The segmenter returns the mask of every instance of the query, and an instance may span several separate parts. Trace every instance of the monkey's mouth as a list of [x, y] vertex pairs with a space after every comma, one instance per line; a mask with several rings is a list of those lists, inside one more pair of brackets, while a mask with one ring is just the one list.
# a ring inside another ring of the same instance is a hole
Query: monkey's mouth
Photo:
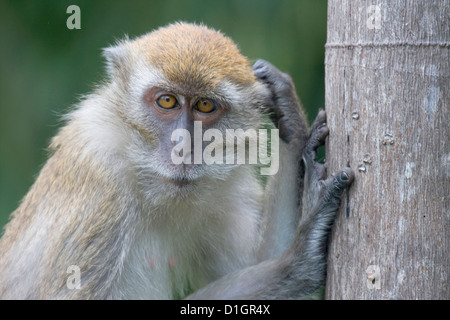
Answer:
[[173, 188], [186, 190], [192, 188], [198, 184], [198, 179], [201, 178], [202, 174], [201, 166], [187, 165], [180, 166], [170, 167], [168, 171], [160, 172], [160, 178], [163, 183], [170, 188]]
[[185, 177], [173, 177], [171, 178], [163, 178], [163, 180], [167, 183], [172, 184], [176, 186], [181, 187], [188, 185], [192, 182], [192, 180]]

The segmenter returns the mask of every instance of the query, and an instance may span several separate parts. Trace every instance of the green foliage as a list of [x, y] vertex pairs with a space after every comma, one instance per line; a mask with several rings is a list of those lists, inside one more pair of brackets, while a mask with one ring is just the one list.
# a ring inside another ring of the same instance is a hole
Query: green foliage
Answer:
[[[33, 182], [46, 158], [46, 146], [60, 125], [60, 117], [77, 101], [79, 96], [90, 91], [104, 76], [101, 50], [127, 34], [132, 37], [145, 33], [157, 27], [179, 20], [202, 23], [220, 30], [236, 41], [244, 55], [253, 60], [264, 58], [292, 75], [303, 103], [312, 121], [317, 109], [324, 106], [324, 47], [326, 36], [326, 0], [217, 0], [213, 1], [195, 0], [110, 1], [98, 0], [94, 1], [32, 0], [23, 1], [11, 0], [0, 2], [0, 219], [0, 227], [6, 223], [9, 215], [17, 206]], [[69, 30], [66, 26], [67, 15], [66, 10], [73, 3], [81, 8], [81, 30]]]

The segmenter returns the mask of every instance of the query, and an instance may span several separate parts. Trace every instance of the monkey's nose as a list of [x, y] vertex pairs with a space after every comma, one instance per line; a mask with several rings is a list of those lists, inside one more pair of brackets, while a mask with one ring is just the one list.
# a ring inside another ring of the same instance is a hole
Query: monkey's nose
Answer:
[[182, 146], [176, 145], [172, 150], [172, 155], [177, 158], [182, 158], [182, 163], [186, 164], [190, 164], [191, 162], [191, 150], [190, 152], [189, 148], [183, 148]]

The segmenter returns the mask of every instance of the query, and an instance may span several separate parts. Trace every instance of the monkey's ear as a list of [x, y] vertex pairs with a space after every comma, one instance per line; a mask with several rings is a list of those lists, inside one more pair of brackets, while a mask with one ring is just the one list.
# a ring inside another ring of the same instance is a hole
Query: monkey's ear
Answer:
[[103, 49], [103, 53], [102, 53], [106, 60], [106, 70], [111, 79], [124, 76], [127, 70], [126, 60], [127, 56], [127, 51], [126, 40], [118, 42], [114, 46], [108, 47]]

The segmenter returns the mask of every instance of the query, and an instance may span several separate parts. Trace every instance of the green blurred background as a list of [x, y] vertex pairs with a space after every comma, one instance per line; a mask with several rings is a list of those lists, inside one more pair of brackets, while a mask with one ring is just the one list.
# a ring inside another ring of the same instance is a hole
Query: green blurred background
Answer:
[[[49, 0], [0, 0], [0, 191], [0, 229], [4, 225], [32, 184], [47, 156], [46, 150], [49, 140], [61, 125], [60, 118], [84, 93], [88, 93], [104, 76], [104, 62], [101, 56], [101, 49], [110, 45], [127, 34], [132, 38], [147, 32], [159, 26], [180, 20], [205, 24], [221, 31], [235, 40], [244, 55], [253, 60], [263, 58], [292, 75], [299, 95], [311, 122], [318, 108], [324, 106], [324, 46], [326, 38], [326, 0], [216, 0], [212, 1], [198, 0], [79, 1]], [[69, 30], [66, 26], [67, 15], [66, 10], [73, 3], [81, 8], [81, 30]]]

